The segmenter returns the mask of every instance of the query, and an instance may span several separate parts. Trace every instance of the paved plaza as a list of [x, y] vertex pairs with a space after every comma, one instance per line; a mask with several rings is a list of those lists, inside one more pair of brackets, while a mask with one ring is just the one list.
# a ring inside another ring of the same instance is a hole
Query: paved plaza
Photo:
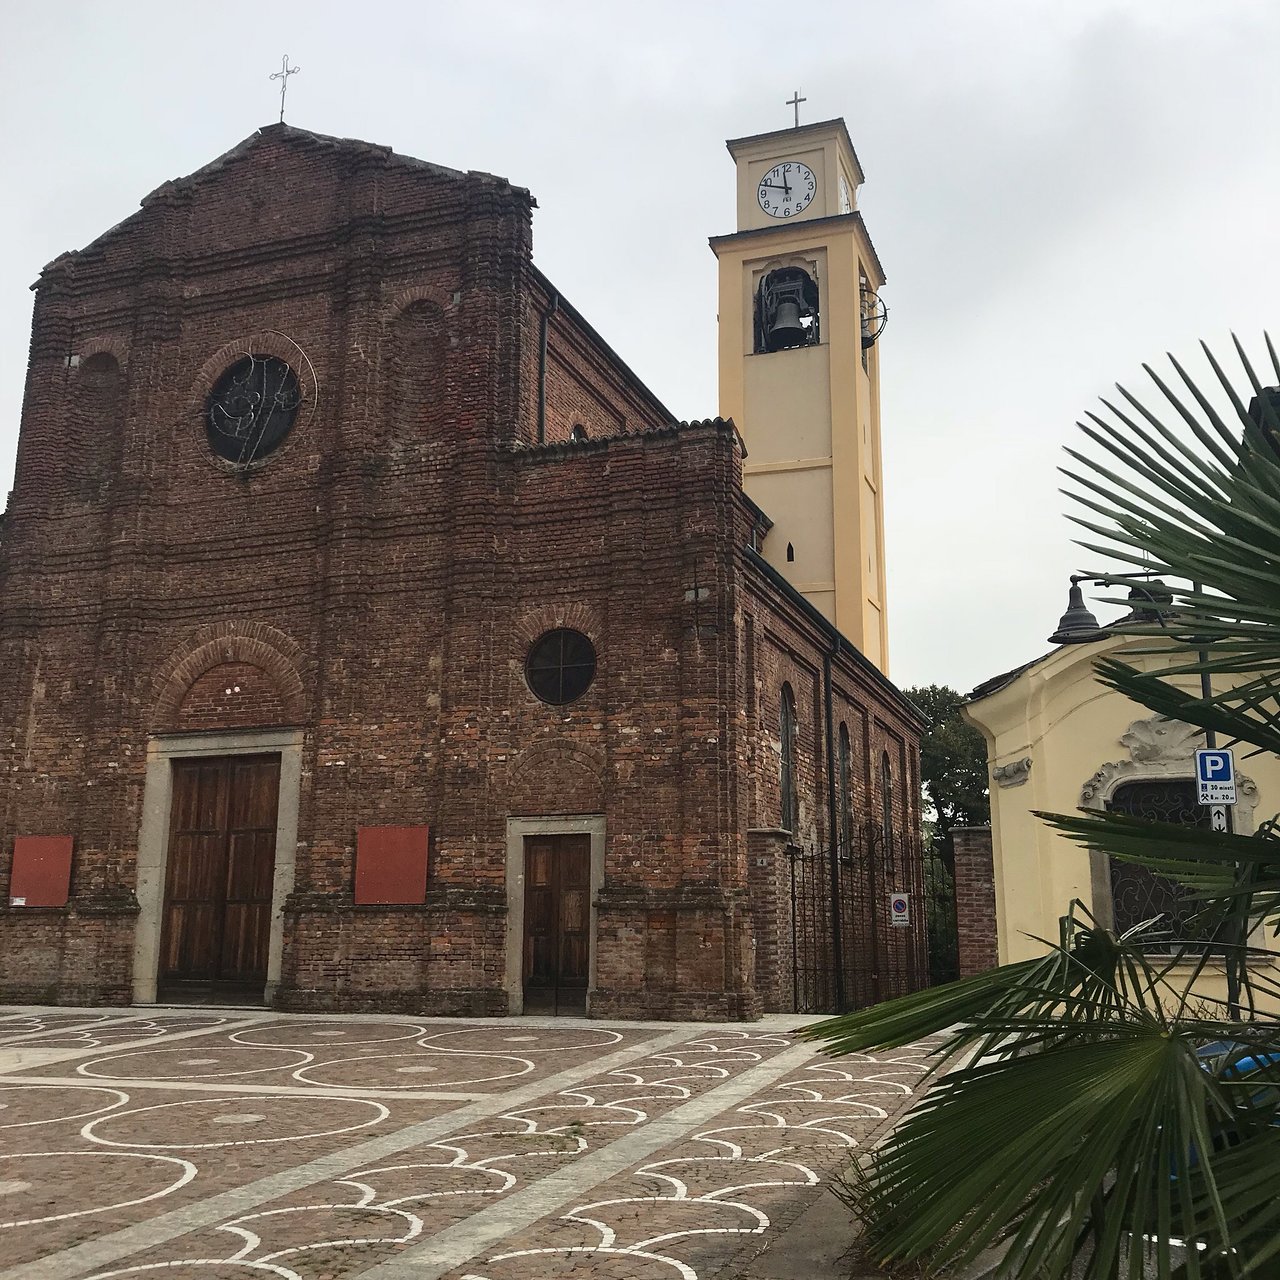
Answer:
[[532, 1017], [482, 1021], [376, 1016], [286, 1016], [263, 1011], [171, 1007], [146, 1010], [0, 1009], [0, 1280], [100, 1280], [120, 1276], [191, 1277], [195, 1280], [347, 1280], [530, 1280], [589, 1276], [596, 1280], [698, 1280], [738, 1276], [825, 1192], [821, 1185], [855, 1148], [875, 1140], [911, 1102], [926, 1070], [922, 1048], [838, 1059], [825, 1058], [793, 1034], [807, 1019], [780, 1016], [749, 1024], [611, 1023]]

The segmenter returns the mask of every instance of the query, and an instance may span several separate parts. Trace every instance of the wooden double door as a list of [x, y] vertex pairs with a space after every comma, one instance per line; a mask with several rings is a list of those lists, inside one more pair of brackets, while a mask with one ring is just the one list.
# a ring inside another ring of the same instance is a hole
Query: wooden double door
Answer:
[[160, 994], [167, 997], [261, 1000], [267, 976], [276, 837], [280, 766], [278, 754], [177, 760], [173, 764], [172, 799], [159, 976]]
[[589, 972], [590, 944], [590, 835], [557, 834], [525, 837], [525, 883], [523, 973], [525, 1011], [532, 1013], [585, 1013]]

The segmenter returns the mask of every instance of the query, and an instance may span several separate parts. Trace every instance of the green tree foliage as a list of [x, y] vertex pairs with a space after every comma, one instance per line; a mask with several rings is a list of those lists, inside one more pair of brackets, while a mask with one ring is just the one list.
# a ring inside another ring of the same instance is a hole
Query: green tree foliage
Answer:
[[958, 692], [944, 685], [926, 685], [905, 690], [906, 694], [933, 722], [921, 742], [921, 784], [928, 806], [932, 809], [934, 828], [943, 848], [949, 867], [953, 868], [951, 833], [956, 826], [985, 826], [990, 820], [986, 745], [980, 731], [963, 719], [960, 709], [964, 699]]
[[956, 690], [939, 684], [905, 689], [907, 696], [929, 717], [931, 724], [921, 743], [921, 786], [924, 800], [925, 902], [931, 983], [935, 985], [958, 977], [958, 949], [955, 899], [953, 830], [959, 826], [986, 825], [989, 821], [988, 772], [985, 742], [980, 732], [961, 717], [963, 698]]
[[[1067, 904], [1059, 937], [1042, 956], [811, 1027], [833, 1053], [861, 1052], [934, 1037], [939, 1065], [948, 1068], [901, 1125], [856, 1170], [850, 1186], [868, 1246], [881, 1261], [922, 1261], [932, 1271], [973, 1257], [999, 1240], [1008, 1244], [999, 1275], [1020, 1280], [1280, 1276], [1280, 989], [1261, 941], [1280, 930], [1280, 831], [1274, 818], [1248, 837], [1107, 815], [1049, 818], [1064, 834], [1110, 857], [1139, 863], [1185, 884], [1200, 904], [1197, 939], [1170, 940], [1167, 922], [1149, 921], [1116, 938], [1079, 904]], [[1159, 415], [1125, 390], [1081, 426], [1102, 460], [1071, 450], [1073, 491], [1086, 550], [1106, 557], [1118, 599], [1157, 573], [1173, 590], [1143, 634], [1152, 670], [1111, 658], [1098, 664], [1101, 682], [1152, 710], [1214, 731], [1248, 751], [1280, 752], [1280, 414], [1237, 342], [1247, 386], [1242, 395], [1206, 349], [1226, 410], [1220, 410], [1175, 361], [1172, 381], [1146, 369], [1164, 403]], [[1209, 998], [1200, 976], [1210, 964], [1230, 978], [1228, 1000]], [[1280, 384], [1280, 360], [1267, 340], [1273, 381]], [[1212, 685], [1206, 696], [1194, 692], [1203, 673]]]

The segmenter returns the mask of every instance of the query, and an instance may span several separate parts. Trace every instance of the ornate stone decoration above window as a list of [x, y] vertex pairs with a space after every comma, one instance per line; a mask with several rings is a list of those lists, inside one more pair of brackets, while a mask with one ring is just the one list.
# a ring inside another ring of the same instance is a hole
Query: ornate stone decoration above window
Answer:
[[993, 767], [991, 771], [993, 779], [999, 787], [1006, 788], [1018, 786], [1027, 782], [1033, 762], [1029, 756], [1015, 761]]
[[1203, 744], [1203, 729], [1157, 715], [1147, 719], [1133, 722], [1126, 733], [1119, 738], [1120, 744], [1128, 749], [1134, 762], [1143, 763], [1174, 761], [1185, 763], [1196, 749]]
[[[1128, 781], [1194, 777], [1194, 752], [1204, 746], [1204, 731], [1197, 727], [1157, 715], [1133, 722], [1117, 741], [1129, 751], [1129, 759], [1106, 762], [1082, 786], [1080, 803], [1082, 808], [1100, 810], [1105, 808], [1118, 786]], [[1252, 779], [1240, 774], [1237, 779], [1236, 831], [1252, 832], [1253, 814], [1258, 798], [1257, 786]]]

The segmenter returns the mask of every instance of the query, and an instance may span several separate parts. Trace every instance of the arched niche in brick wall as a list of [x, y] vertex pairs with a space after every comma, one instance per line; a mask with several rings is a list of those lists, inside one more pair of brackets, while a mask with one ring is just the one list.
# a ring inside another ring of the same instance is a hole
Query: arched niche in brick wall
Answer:
[[89, 501], [103, 496], [105, 489], [119, 472], [122, 462], [127, 398], [127, 379], [117, 353], [103, 344], [94, 344], [94, 349], [81, 357], [73, 372], [66, 435], [59, 445], [67, 488], [76, 497]]
[[565, 739], [541, 741], [513, 758], [506, 792], [509, 814], [523, 816], [536, 816], [550, 814], [591, 814], [604, 812], [604, 756], [592, 748]]
[[414, 296], [404, 295], [404, 302], [391, 317], [388, 347], [387, 410], [385, 418], [395, 439], [412, 440], [428, 438], [441, 422], [445, 405], [445, 368], [450, 335], [446, 304], [431, 291], [415, 291]]
[[306, 717], [306, 696], [299, 670], [303, 653], [288, 635], [266, 624], [229, 622], [203, 628], [165, 662], [156, 677], [156, 702], [151, 724], [154, 732], [174, 732], [300, 724]]

